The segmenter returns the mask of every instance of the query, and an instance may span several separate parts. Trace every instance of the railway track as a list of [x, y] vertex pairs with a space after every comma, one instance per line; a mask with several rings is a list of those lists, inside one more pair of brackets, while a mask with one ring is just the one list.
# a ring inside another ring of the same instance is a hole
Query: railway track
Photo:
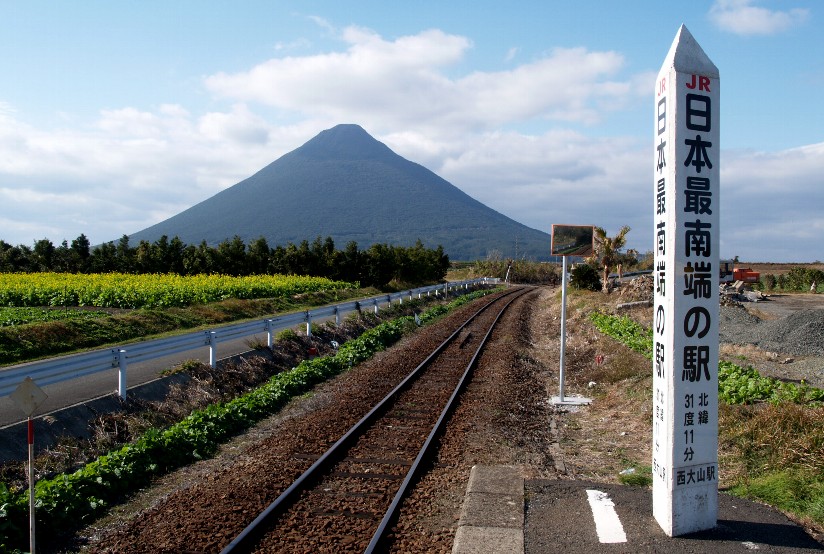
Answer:
[[413, 370], [391, 392], [322, 455], [297, 452], [292, 455], [311, 465], [241, 533], [222, 550], [222, 554], [246, 552], [380, 552], [387, 548], [391, 529], [406, 494], [410, 492], [422, 472], [431, 465], [438, 439], [463, 388], [469, 379], [477, 359], [499, 318], [510, 304], [530, 289], [514, 289], [506, 294], [494, 298], [471, 316]]

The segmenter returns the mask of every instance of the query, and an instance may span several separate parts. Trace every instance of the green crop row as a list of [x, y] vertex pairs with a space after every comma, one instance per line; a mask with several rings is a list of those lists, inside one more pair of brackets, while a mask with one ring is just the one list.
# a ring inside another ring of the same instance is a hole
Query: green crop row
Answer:
[[116, 273], [94, 274], [44, 273], [7, 273], [0, 275], [0, 306], [90, 306], [124, 308], [179, 307], [223, 300], [229, 298], [247, 299], [288, 296], [322, 290], [334, 290], [357, 288], [357, 284], [316, 277], [306, 277], [275, 275], [258, 275], [242, 277], [235, 277], [224, 275], [206, 275], [184, 276], [173, 274], [128, 274]]
[[[801, 403], [824, 401], [824, 390], [811, 387], [802, 382], [801, 384], [790, 383], [762, 376], [752, 366], [742, 367], [727, 361], [719, 361], [718, 373], [719, 399], [730, 404], [748, 404], [759, 401], [777, 402], [786, 401]], [[629, 318], [609, 315], [594, 311], [590, 316], [592, 323], [603, 333], [608, 335], [651, 360], [652, 356], [652, 332]]]
[[0, 327], [5, 327], [33, 323], [37, 323], [51, 321], [61, 321], [71, 319], [105, 317], [108, 313], [101, 311], [70, 309], [51, 309], [24, 307], [0, 307]]
[[[341, 346], [335, 355], [303, 361], [290, 371], [276, 375], [262, 386], [240, 397], [196, 411], [180, 422], [164, 430], [150, 430], [135, 442], [102, 456], [73, 473], [39, 481], [35, 486], [35, 499], [38, 528], [57, 534], [64, 533], [105, 513], [113, 502], [148, 485], [152, 479], [187, 464], [213, 455], [221, 443], [278, 410], [294, 397], [305, 393], [317, 384], [348, 369], [398, 341], [407, 329], [414, 327], [413, 317], [405, 316], [381, 324]], [[22, 545], [27, 527], [28, 491], [12, 491], [0, 482], [0, 552], [11, 552]], [[424, 312], [420, 318], [421, 322], [428, 322], [461, 305], [489, 293], [489, 291], [478, 291], [458, 298], [446, 306], [440, 305]]]
[[633, 320], [625, 316], [618, 317], [605, 314], [598, 312], [592, 312], [589, 317], [591, 321], [602, 333], [606, 334], [644, 356], [651, 360], [653, 347], [652, 342], [652, 331], [645, 328]]

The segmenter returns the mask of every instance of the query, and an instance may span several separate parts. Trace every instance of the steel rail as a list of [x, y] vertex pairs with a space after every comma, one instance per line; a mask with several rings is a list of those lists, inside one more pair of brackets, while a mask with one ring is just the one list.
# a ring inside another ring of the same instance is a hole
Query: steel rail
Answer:
[[438, 437], [442, 434], [454, 409], [458, 398], [465, 388], [473, 373], [480, 355], [502, 315], [513, 302], [528, 292], [530, 289], [524, 289], [507, 301], [495, 318], [480, 343], [442, 412], [411, 466], [399, 489], [396, 493], [379, 526], [366, 549], [364, 554], [372, 554], [380, 551], [385, 546], [386, 536], [391, 527], [397, 520], [401, 505], [411, 486], [415, 483], [422, 473], [425, 459], [433, 455], [433, 446]]
[[[247, 526], [240, 534], [221, 550], [220, 554], [233, 554], [250, 551], [254, 544], [265, 531], [264, 526], [275, 517], [285, 512], [297, 499], [300, 493], [321, 477], [323, 472], [343, 458], [348, 448], [367, 430], [370, 425], [385, 413], [400, 393], [408, 389], [435, 357], [439, 354], [458, 336], [461, 331], [481, 314], [502, 298], [522, 291], [522, 289], [511, 289], [484, 305], [465, 321], [436, 348], [390, 392], [339, 439]], [[476, 353], [471, 364], [475, 361]], [[492, 325], [494, 327], [497, 317]]]

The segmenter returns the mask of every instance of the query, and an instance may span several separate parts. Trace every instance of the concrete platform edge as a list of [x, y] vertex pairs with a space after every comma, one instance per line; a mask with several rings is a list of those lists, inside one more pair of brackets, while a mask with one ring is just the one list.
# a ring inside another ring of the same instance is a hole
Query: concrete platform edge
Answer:
[[524, 484], [523, 469], [519, 466], [474, 466], [471, 471], [458, 528], [453, 544], [452, 554], [488, 554], [505, 553], [520, 554], [524, 553], [523, 510]]

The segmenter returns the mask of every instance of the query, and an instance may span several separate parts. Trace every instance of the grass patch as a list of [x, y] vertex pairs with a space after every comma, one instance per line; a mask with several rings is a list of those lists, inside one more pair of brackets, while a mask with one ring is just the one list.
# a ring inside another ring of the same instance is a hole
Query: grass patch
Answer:
[[792, 514], [803, 522], [821, 524], [824, 520], [824, 484], [820, 475], [816, 475], [788, 470], [760, 475], [747, 480], [731, 488], [730, 492], [739, 496], [757, 498], [781, 510]]
[[824, 408], [807, 406], [785, 402], [777, 404], [762, 403], [750, 406], [721, 406], [719, 412], [719, 426], [722, 432], [723, 445], [733, 450], [741, 462], [741, 469], [730, 477], [738, 481], [744, 481], [750, 476], [766, 472], [781, 472], [791, 467], [801, 473], [816, 474], [824, 478]]
[[619, 482], [625, 485], [633, 486], [648, 487], [652, 485], [652, 481], [651, 466], [643, 465], [633, 465], [632, 467], [619, 473], [618, 478]]

